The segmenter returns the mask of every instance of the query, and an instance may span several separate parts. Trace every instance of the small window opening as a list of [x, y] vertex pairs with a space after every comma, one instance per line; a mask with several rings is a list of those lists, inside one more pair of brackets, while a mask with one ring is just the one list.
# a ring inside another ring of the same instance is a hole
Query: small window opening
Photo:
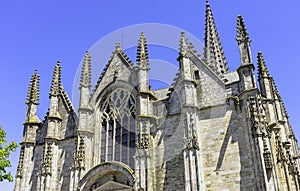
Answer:
[[200, 78], [198, 69], [197, 71], [194, 71], [194, 75], [196, 80], [199, 80]]

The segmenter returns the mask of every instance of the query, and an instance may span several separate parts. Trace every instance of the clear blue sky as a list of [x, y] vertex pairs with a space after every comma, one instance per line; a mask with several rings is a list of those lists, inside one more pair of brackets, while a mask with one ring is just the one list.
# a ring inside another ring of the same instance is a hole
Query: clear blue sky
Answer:
[[[71, 97], [75, 73], [85, 51], [91, 48], [93, 44], [106, 35], [120, 28], [141, 23], [161, 23], [175, 26], [181, 28], [202, 40], [204, 36], [204, 30], [205, 0], [187, 0], [183, 1], [171, 0], [88, 0], [60, 0], [42, 1], [32, 0], [26, 1], [18, 0], [16, 1], [0, 1], [0, 61], [1, 65], [0, 76], [0, 122], [6, 131], [8, 140], [21, 142], [25, 110], [25, 100], [30, 77], [34, 69], [38, 69], [41, 76], [41, 97], [39, 109], [39, 116], [42, 120], [49, 106], [48, 94], [50, 87], [53, 67], [58, 59], [62, 61], [63, 73], [62, 80], [65, 88]], [[232, 71], [239, 66], [238, 48], [235, 40], [236, 30], [236, 19], [238, 14], [243, 15], [252, 41], [252, 51], [255, 63], [257, 51], [262, 51], [271, 74], [275, 79], [276, 83], [290, 115], [290, 121], [298, 138], [300, 138], [300, 100], [297, 95], [300, 91], [299, 79], [300, 69], [299, 53], [300, 37], [299, 33], [300, 27], [300, 0], [283, 1], [265, 0], [230, 0], [222, 1], [212, 0], [210, 1], [229, 66]], [[19, 151], [12, 155], [12, 173], [15, 174], [19, 155]], [[1, 190], [12, 190], [14, 183], [1, 183]], [[172, 58], [176, 63], [176, 57]], [[104, 59], [108, 60], [106, 54]]]

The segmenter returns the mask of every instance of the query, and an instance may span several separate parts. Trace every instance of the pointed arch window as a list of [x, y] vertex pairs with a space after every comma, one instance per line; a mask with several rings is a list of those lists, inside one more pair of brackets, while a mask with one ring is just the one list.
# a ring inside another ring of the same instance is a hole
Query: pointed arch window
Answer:
[[101, 118], [102, 124], [101, 122], [100, 147], [100, 158], [101, 162], [110, 161], [119, 161], [130, 166], [132, 168], [134, 168], [133, 156], [135, 152], [135, 136], [136, 124], [135, 120], [136, 114], [136, 102], [133, 95], [129, 91], [120, 88], [113, 91], [105, 98], [100, 107]]

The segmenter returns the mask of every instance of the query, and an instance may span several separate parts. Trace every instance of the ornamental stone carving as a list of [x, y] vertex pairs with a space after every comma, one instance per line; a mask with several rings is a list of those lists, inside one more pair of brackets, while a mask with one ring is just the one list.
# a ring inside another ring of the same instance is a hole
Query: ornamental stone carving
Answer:
[[141, 135], [137, 137], [136, 144], [136, 148], [139, 149], [148, 149], [149, 147], [149, 135], [147, 134], [141, 134]]
[[53, 142], [47, 142], [46, 145], [46, 149], [44, 154], [44, 158], [42, 164], [41, 174], [44, 175], [51, 175], [51, 170], [53, 154], [53, 147], [52, 149]]

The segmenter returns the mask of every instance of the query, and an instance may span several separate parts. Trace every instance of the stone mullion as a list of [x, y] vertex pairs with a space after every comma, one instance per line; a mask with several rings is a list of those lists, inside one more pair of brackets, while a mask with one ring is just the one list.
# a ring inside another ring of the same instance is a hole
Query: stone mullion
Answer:
[[116, 119], [117, 121], [116, 116], [114, 116], [113, 119], [113, 125], [112, 138], [113, 139], [112, 142], [111, 148], [112, 146], [111, 150], [112, 148], [112, 152], [111, 156], [112, 154], [111, 158], [112, 156], [112, 161], [115, 161], [115, 152], [116, 138], [115, 140], [116, 136]]
[[93, 152], [95, 155], [93, 158], [93, 165], [91, 166], [94, 166], [100, 163], [101, 159], [101, 137], [102, 121], [102, 117], [98, 114], [98, 110], [97, 113], [94, 117], [96, 120], [96, 122], [94, 126], [95, 130], [95, 142], [93, 150]]
[[124, 148], [123, 143], [123, 130], [124, 124], [123, 126], [124, 120], [123, 122], [124, 117], [123, 115], [122, 119], [122, 123], [120, 124], [122, 124], [120, 128], [120, 160], [122, 163], [123, 151], [123, 146]]
[[105, 150], [105, 162], [109, 161], [108, 160], [108, 144], [109, 132], [108, 134], [109, 128], [109, 124], [110, 116], [108, 116], [108, 118], [106, 120], [106, 129], [105, 144], [105, 148], [104, 146]]
[[128, 115], [127, 125], [128, 123], [127, 130], [127, 161], [129, 165], [130, 162], [130, 129], [131, 123], [130, 122], [130, 118]]
[[102, 133], [103, 125], [102, 127], [103, 122], [103, 118], [102, 113], [99, 118], [100, 118], [99, 123], [99, 128], [100, 126], [99, 131], [99, 151], [98, 151], [99, 153], [98, 164], [102, 163], [101, 162], [101, 158], [102, 152], [101, 154], [102, 150]]

